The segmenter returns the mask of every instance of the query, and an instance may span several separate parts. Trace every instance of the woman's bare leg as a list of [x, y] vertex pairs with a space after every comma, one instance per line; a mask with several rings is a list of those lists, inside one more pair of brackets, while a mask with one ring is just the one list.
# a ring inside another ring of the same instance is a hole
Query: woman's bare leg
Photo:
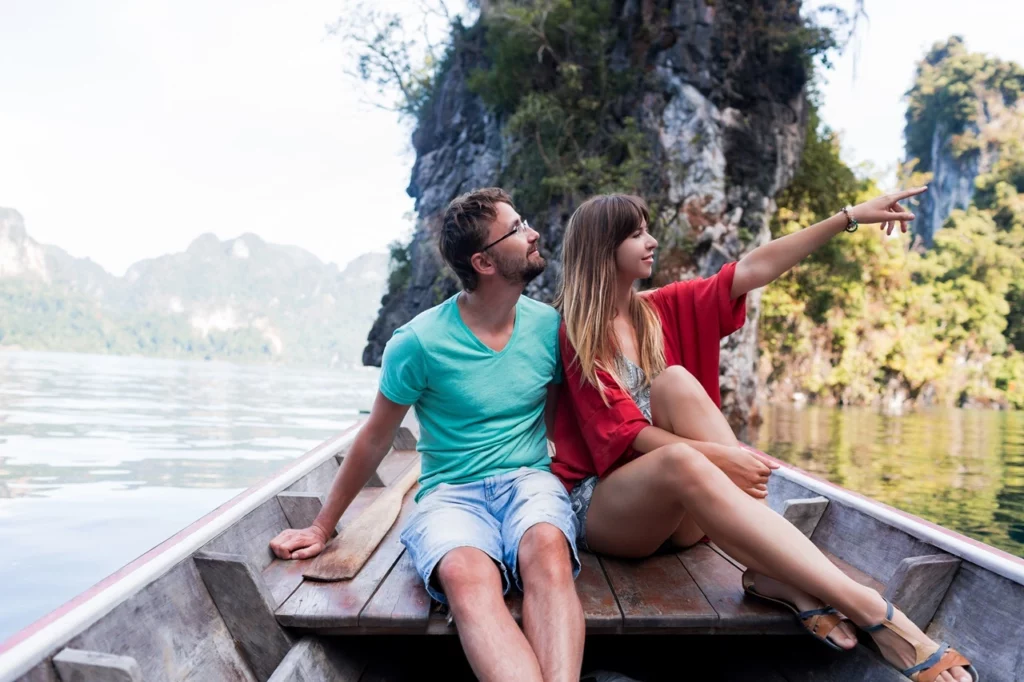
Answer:
[[[739, 561], [777, 579], [781, 579], [831, 605], [862, 627], [881, 622], [887, 607], [878, 592], [857, 583], [844, 574], [789, 522], [739, 489], [730, 479], [701, 453], [683, 444], [661, 447], [626, 464], [600, 480], [595, 489], [588, 512], [586, 533], [589, 545], [598, 552], [619, 556], [642, 556], [651, 552], [666, 536], [662, 533], [687, 510], [711, 539]], [[915, 662], [913, 646], [885, 629], [872, 635], [884, 656], [898, 666], [907, 667]], [[892, 620], [920, 643], [931, 641], [898, 609]], [[970, 682], [970, 676], [959, 667], [939, 676], [942, 682]]]
[[[696, 378], [681, 366], [672, 366], [664, 370], [652, 383], [651, 394], [651, 408], [653, 425], [685, 438], [729, 445], [737, 445], [738, 441], [724, 416], [707, 394]], [[684, 512], [683, 518], [668, 539], [677, 547], [687, 547], [696, 543], [704, 536], [704, 532], [688, 512]]]
[[[652, 417], [656, 426], [688, 439], [737, 446], [739, 442], [724, 416], [696, 378], [681, 366], [672, 366], [661, 373], [652, 385], [651, 397]], [[755, 557], [753, 562], [746, 565], [756, 573], [755, 586], [760, 593], [787, 601], [795, 605], [800, 612], [825, 606], [821, 601], [795, 587], [773, 579], [764, 574]], [[681, 548], [698, 541], [704, 533], [688, 512], [683, 521], [670, 538]], [[856, 634], [850, 624], [842, 623], [828, 637], [842, 648], [852, 648], [857, 644]]]

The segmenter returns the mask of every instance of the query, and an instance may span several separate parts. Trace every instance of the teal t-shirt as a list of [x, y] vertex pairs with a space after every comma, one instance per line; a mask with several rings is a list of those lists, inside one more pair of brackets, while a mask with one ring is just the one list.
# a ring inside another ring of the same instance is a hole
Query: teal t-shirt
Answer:
[[417, 500], [438, 483], [462, 484], [524, 467], [548, 470], [550, 462], [547, 448], [544, 409], [548, 384], [562, 381], [558, 348], [559, 313], [551, 307], [522, 295], [517, 303], [513, 333], [504, 349], [497, 353], [480, 341], [462, 320], [455, 295], [396, 330], [384, 349], [379, 386], [383, 396], [396, 403], [413, 406], [421, 429], [417, 448], [422, 457], [422, 472]]

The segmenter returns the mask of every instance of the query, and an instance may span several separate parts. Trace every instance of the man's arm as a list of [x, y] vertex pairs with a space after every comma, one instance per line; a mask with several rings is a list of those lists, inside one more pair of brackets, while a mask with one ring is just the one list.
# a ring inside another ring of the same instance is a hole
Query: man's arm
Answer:
[[304, 559], [317, 555], [322, 551], [342, 515], [379, 465], [390, 449], [398, 429], [410, 406], [395, 403], [378, 392], [368, 420], [359, 431], [334, 480], [323, 508], [309, 528], [285, 530], [271, 541], [270, 547], [280, 559]]
[[[735, 271], [730, 294], [734, 299], [752, 290], [769, 284], [845, 229], [848, 221], [845, 212], [840, 212], [810, 227], [771, 241], [757, 248], [738, 262]], [[906, 223], [914, 219], [915, 215], [907, 211], [897, 202], [925, 192], [926, 186], [878, 197], [853, 207], [850, 211], [852, 217], [862, 224], [879, 224], [890, 232], [897, 222], [906, 233]]]

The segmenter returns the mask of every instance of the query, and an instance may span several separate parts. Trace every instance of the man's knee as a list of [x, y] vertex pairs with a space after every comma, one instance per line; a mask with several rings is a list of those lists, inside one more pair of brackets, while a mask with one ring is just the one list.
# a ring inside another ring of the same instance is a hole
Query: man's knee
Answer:
[[572, 565], [568, 541], [560, 529], [549, 523], [538, 523], [527, 530], [520, 543], [518, 557], [519, 569], [525, 587], [542, 583], [550, 585], [572, 583]]
[[483, 551], [469, 547], [460, 547], [447, 552], [439, 563], [436, 570], [438, 579], [449, 602], [454, 606], [463, 599], [474, 600], [492, 591], [499, 599], [502, 593], [502, 584], [500, 571], [494, 560]]

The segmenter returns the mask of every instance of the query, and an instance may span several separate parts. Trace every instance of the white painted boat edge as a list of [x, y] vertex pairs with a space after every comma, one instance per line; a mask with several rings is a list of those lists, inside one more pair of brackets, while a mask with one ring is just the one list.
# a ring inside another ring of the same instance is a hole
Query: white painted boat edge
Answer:
[[873, 500], [853, 493], [840, 486], [821, 480], [780, 461], [781, 467], [773, 473], [831, 499], [839, 502], [934, 546], [1024, 586], [1024, 562], [964, 536]]
[[83, 631], [125, 600], [168, 571], [241, 518], [350, 444], [357, 434], [361, 421], [297, 459], [293, 463], [254, 488], [250, 488], [194, 523], [199, 526], [188, 535], [167, 540], [148, 552], [154, 556], [49, 622], [39, 627], [48, 617], [43, 618], [12, 636], [12, 640], [33, 629], [32, 633], [7, 649], [0, 642], [0, 682], [11, 682], [44, 659], [54, 648]]

